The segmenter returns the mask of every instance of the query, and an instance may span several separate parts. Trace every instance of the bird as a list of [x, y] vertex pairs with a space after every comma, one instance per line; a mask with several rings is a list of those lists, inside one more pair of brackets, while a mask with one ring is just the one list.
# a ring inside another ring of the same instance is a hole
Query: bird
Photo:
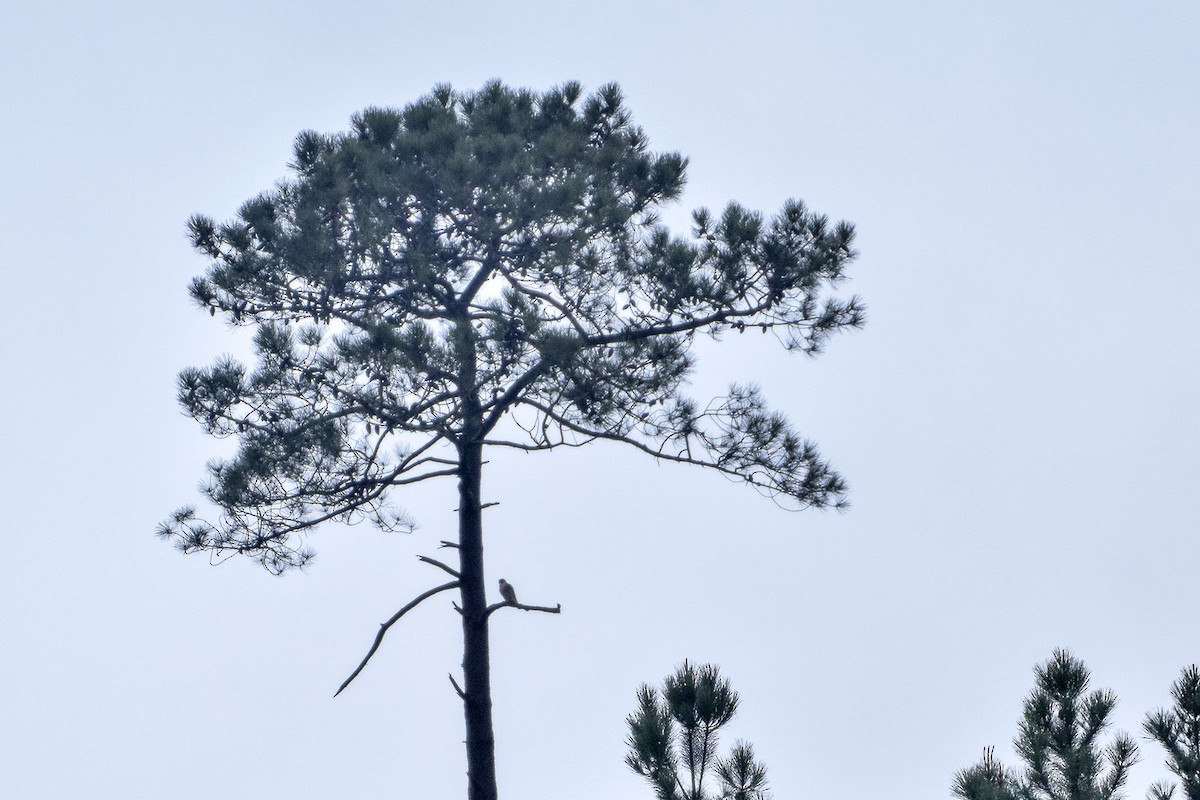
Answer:
[[499, 581], [499, 591], [501, 595], [508, 604], [517, 605], [518, 602], [515, 590], [512, 585], [508, 583], [505, 579], [501, 578]]

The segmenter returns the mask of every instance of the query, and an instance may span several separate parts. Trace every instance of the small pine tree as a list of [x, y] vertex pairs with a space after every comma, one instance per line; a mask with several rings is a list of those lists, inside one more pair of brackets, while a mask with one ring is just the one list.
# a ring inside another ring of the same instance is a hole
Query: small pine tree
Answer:
[[[1142, 728], [1148, 736], [1159, 743], [1168, 753], [1167, 766], [1179, 779], [1182, 785], [1184, 800], [1200, 800], [1200, 670], [1195, 664], [1183, 670], [1179, 679], [1173, 684], [1171, 692], [1175, 704], [1169, 711], [1160, 709], [1148, 714]], [[1150, 789], [1150, 800], [1169, 800], [1174, 797], [1175, 783], [1161, 782]]]
[[955, 796], [969, 800], [1016, 800], [1020, 795], [1020, 788], [1017, 782], [1000, 762], [994, 759], [994, 747], [987, 747], [984, 752], [981, 762], [956, 774], [953, 789]]
[[1119, 800], [1129, 769], [1137, 760], [1137, 747], [1127, 734], [1118, 733], [1108, 747], [1101, 748], [1100, 735], [1108, 725], [1117, 699], [1109, 690], [1087, 691], [1091, 676], [1083, 662], [1066, 650], [1058, 649], [1047, 662], [1035, 668], [1035, 687], [1025, 702], [1023, 718], [1013, 746], [1025, 764], [1024, 774], [1014, 778], [994, 757], [989, 747], [980, 763], [957, 774], [952, 789], [956, 797], [966, 800]]
[[[755, 760], [752, 745], [738, 741], [727, 758], [717, 757], [719, 731], [735, 716], [739, 701], [728, 680], [721, 678], [718, 667], [706, 664], [695, 668], [686, 661], [674, 674], [665, 679], [661, 695], [651, 686], [643, 684], [638, 693], [638, 710], [627, 718], [629, 729], [627, 764], [651, 783], [659, 800], [769, 800], [765, 766]], [[706, 795], [704, 781], [714, 773], [719, 786], [717, 795]]]

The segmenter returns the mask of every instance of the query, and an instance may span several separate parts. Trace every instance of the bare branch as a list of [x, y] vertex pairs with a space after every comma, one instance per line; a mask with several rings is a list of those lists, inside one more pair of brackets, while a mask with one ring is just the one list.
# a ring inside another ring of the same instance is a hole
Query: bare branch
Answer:
[[[482, 510], [487, 509], [487, 508], [500, 505], [501, 504], [497, 501], [480, 504], [479, 508]], [[456, 512], [460, 511], [460, 508], [455, 508], [451, 511]]]
[[386, 488], [393, 486], [412, 484], [432, 478], [441, 477], [454, 476], [458, 474], [458, 467], [451, 469], [437, 470], [407, 478], [381, 478], [372, 480], [371, 483], [378, 483], [382, 485]]
[[466, 701], [466, 694], [459, 685], [452, 674], [448, 672], [448, 677], [453, 687], [461, 700]]
[[456, 578], [461, 578], [460, 572], [441, 562], [423, 555], [418, 555], [417, 558], [421, 561], [437, 567], [443, 570]]
[[459, 587], [459, 581], [455, 580], [441, 585], [425, 592], [417, 597], [397, 612], [387, 621], [381, 624], [380, 628], [371, 647], [356, 669], [341, 685], [333, 697], [338, 696], [361, 672], [379, 647], [388, 629], [406, 613], [431, 596], [446, 590]]
[[485, 618], [501, 608], [511, 607], [526, 611], [535, 611], [553, 614], [561, 614], [561, 604], [558, 604], [554, 607], [548, 607], [528, 605], [518, 603], [500, 602], [488, 606], [485, 611]]

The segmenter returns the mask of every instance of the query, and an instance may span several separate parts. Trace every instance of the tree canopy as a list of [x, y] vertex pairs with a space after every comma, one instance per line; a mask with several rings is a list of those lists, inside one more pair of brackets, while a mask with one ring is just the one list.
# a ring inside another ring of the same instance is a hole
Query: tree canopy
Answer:
[[846, 487], [840, 475], [749, 386], [734, 386], [727, 395], [702, 404], [682, 394], [695, 332], [775, 331], [787, 348], [815, 354], [832, 332], [863, 323], [862, 303], [829, 294], [853, 256], [853, 229], [790, 201], [770, 220], [732, 203], [719, 216], [696, 210], [691, 236], [673, 236], [658, 220], [658, 207], [680, 196], [687, 161], [676, 153], [653, 153], [613, 84], [585, 99], [577, 83], [539, 94], [491, 83], [473, 94], [442, 87], [402, 110], [366, 109], [340, 134], [300, 133], [294, 146], [293, 177], [242, 205], [235, 219], [221, 224], [199, 215], [189, 221], [192, 243], [212, 264], [190, 287], [196, 303], [236, 325], [255, 325], [255, 369], [228, 359], [180, 374], [180, 402], [211, 434], [240, 438], [236, 456], [211, 465], [206, 493], [223, 514], [212, 523], [183, 507], [161, 529], [186, 551], [210, 549], [251, 554], [276, 573], [305, 563], [313, 554], [297, 535], [326, 520], [367, 518], [390, 530], [408, 519], [387, 505], [389, 489], [457, 472], [457, 458], [440, 455], [466, 442], [536, 451], [598, 439], [623, 441], [658, 458], [707, 466], [802, 506], [842, 505]]
[[1106, 747], [1101, 740], [1116, 704], [1116, 696], [1109, 690], [1088, 691], [1091, 674], [1082, 660], [1060, 648], [1044, 663], [1035, 667], [1035, 686], [1024, 703], [1023, 715], [1014, 746], [1026, 769], [1015, 773], [996, 761], [990, 747], [980, 763], [957, 774], [953, 786], [954, 795], [965, 800], [1119, 800], [1130, 769], [1137, 760], [1137, 747], [1127, 734], [1117, 733]]

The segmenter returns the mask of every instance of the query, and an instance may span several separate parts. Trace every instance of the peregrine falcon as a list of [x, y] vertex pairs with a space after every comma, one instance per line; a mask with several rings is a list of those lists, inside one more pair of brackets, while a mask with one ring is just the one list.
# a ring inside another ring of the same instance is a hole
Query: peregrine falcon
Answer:
[[515, 605], [518, 604], [517, 597], [514, 588], [505, 579], [499, 579], [499, 591], [501, 595], [507, 603]]

